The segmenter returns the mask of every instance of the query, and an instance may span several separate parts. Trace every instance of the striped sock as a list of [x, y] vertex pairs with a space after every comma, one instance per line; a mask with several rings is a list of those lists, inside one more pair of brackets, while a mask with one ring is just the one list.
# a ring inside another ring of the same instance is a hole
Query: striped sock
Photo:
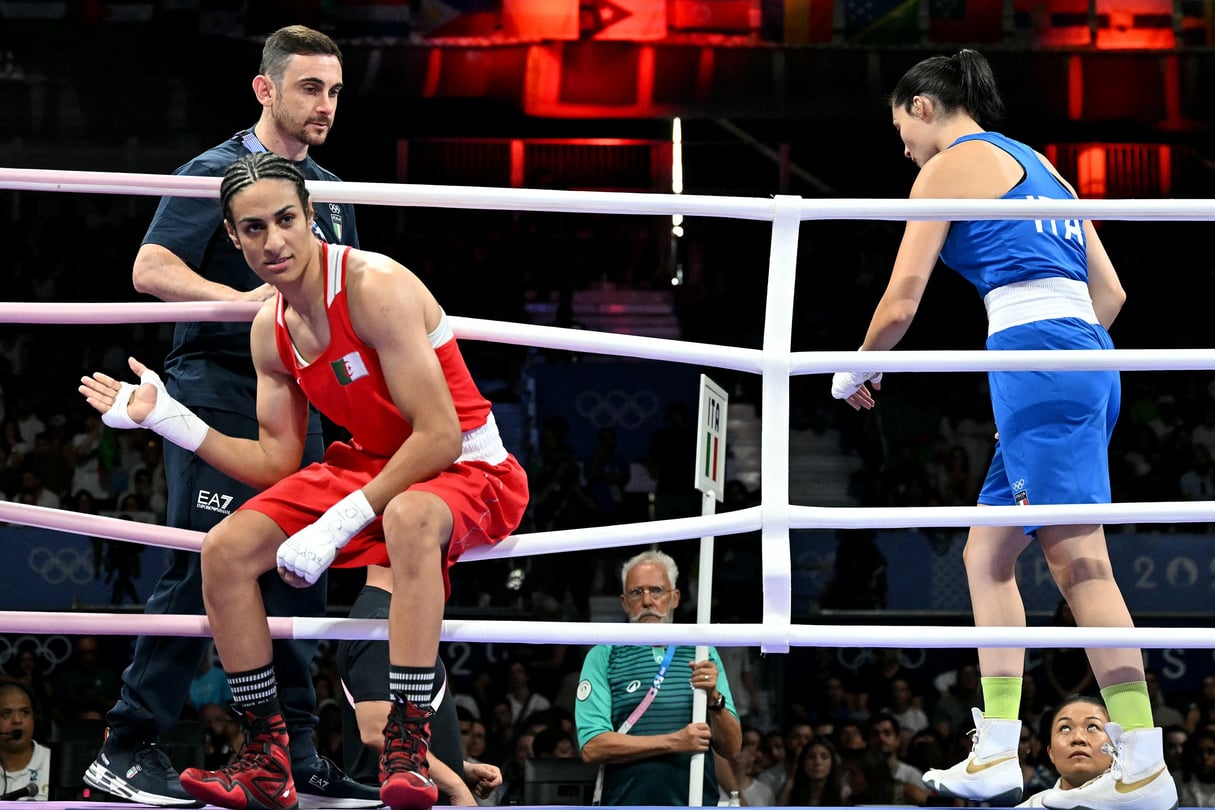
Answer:
[[[234, 703], [259, 715], [277, 712], [277, 687], [273, 665], [269, 664], [261, 668], [242, 672], [225, 672], [233, 697]], [[271, 711], [266, 710], [269, 705]]]
[[430, 706], [432, 699], [432, 692], [434, 684], [434, 667], [425, 668], [390, 665], [389, 680], [390, 693], [399, 695], [420, 708]]
[[1149, 728], [1156, 726], [1152, 715], [1151, 703], [1145, 679], [1112, 685], [1100, 690], [1107, 707], [1111, 721], [1116, 722], [1126, 730]]
[[1001, 719], [1014, 720], [1018, 718], [1023, 679], [1019, 677], [981, 677], [981, 687], [984, 700], [984, 717], [988, 719]]

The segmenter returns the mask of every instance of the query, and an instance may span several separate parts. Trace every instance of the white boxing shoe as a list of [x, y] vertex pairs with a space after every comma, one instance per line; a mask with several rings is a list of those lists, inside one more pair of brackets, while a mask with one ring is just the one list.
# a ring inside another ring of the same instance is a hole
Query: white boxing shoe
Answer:
[[1179, 804], [1175, 781], [1164, 763], [1162, 733], [1160, 728], [1137, 729], [1124, 732], [1119, 724], [1111, 722], [1104, 725], [1111, 742], [1101, 749], [1113, 756], [1112, 764], [1106, 772], [1084, 784], [1070, 790], [1050, 789], [1042, 794], [1043, 806], [1052, 810], [1175, 810]]
[[922, 778], [930, 788], [943, 795], [955, 798], [989, 802], [998, 806], [1012, 806], [1020, 800], [1023, 789], [1023, 777], [1018, 758], [1021, 726], [1020, 720], [986, 719], [978, 708], [971, 708], [976, 727], [973, 733], [972, 751], [966, 760], [947, 769], [929, 769]]

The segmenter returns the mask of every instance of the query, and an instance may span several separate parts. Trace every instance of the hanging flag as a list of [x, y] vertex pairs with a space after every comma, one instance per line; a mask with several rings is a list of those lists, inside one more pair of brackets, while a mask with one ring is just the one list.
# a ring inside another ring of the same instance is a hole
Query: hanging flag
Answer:
[[0, 4], [0, 19], [9, 20], [61, 20], [65, 18], [67, 9], [67, 2], [55, 2], [51, 0], [2, 0]]
[[993, 3], [986, 0], [929, 0], [929, 38], [932, 42], [947, 43], [979, 43], [998, 42], [1003, 39], [1003, 8], [1001, 3]]
[[1057, 47], [1072, 46], [1087, 46], [1092, 44], [1088, 0], [1014, 0], [1014, 14], [1019, 28], [1029, 28], [1022, 33], [1029, 44]]
[[336, 34], [340, 37], [386, 37], [405, 38], [411, 33], [412, 25], [411, 4], [410, 0], [348, 0], [347, 2], [335, 3], [331, 13], [336, 22]]
[[544, 40], [575, 40], [579, 38], [579, 0], [502, 0], [502, 35], [507, 39], [531, 41]]
[[152, 20], [155, 10], [155, 4], [150, 0], [108, 0], [107, 2], [94, 4], [101, 7], [101, 21], [111, 23], [146, 23]]
[[855, 44], [913, 45], [920, 41], [919, 20], [919, 0], [843, 0], [845, 13], [845, 36], [848, 43]]
[[828, 43], [832, 41], [834, 30], [834, 0], [783, 0], [783, 42], [791, 44]]
[[1180, 3], [1181, 22], [1178, 45], [1182, 47], [1203, 47], [1212, 45], [1215, 41], [1215, 0], [1192, 0]]
[[1173, 0], [1097, 0], [1096, 9], [1098, 24], [1096, 45], [1098, 49], [1128, 50], [1143, 49], [1172, 49], [1177, 45], [1173, 25]]
[[753, 0], [672, 0], [669, 10], [669, 22], [672, 29], [683, 31], [700, 31], [730, 34], [747, 34], [759, 28], [760, 22], [760, 9]]
[[584, 37], [601, 40], [648, 41], [663, 39], [667, 36], [667, 12], [665, 0], [581, 0], [581, 32]]
[[500, 6], [499, 0], [420, 0], [416, 7], [413, 22], [419, 32], [430, 37], [461, 36], [492, 36], [498, 33]]

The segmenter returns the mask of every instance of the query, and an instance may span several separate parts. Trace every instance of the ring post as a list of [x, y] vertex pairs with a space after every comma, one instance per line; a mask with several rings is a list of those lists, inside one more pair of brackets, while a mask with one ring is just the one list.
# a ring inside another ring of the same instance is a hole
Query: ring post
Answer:
[[[696, 488], [702, 492], [702, 516], [714, 515], [716, 502], [724, 499], [724, 483], [728, 394], [703, 373], [700, 386], [695, 481]], [[711, 613], [714, 536], [701, 537], [697, 598], [697, 624], [708, 625], [711, 621]], [[689, 779], [689, 806], [701, 806], [703, 795], [704, 753], [696, 753], [691, 757]], [[707, 711], [707, 691], [693, 688], [693, 722], [705, 722]], [[708, 645], [697, 645], [694, 658], [698, 663], [708, 656]]]

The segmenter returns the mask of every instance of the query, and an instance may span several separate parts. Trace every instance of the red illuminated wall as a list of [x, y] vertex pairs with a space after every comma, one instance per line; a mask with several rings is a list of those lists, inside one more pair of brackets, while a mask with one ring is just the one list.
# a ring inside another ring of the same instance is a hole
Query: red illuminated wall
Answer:
[[1095, 0], [1094, 13], [1090, 18], [1089, 0], [1014, 0], [1014, 12], [1018, 28], [1033, 44], [1058, 47], [1095, 46], [1100, 49], [1167, 49], [1175, 46], [1172, 0]]
[[1173, 0], [1096, 0], [1097, 15], [1103, 24], [1098, 28], [1096, 46], [1101, 49], [1164, 49], [1176, 46], [1172, 20]]

